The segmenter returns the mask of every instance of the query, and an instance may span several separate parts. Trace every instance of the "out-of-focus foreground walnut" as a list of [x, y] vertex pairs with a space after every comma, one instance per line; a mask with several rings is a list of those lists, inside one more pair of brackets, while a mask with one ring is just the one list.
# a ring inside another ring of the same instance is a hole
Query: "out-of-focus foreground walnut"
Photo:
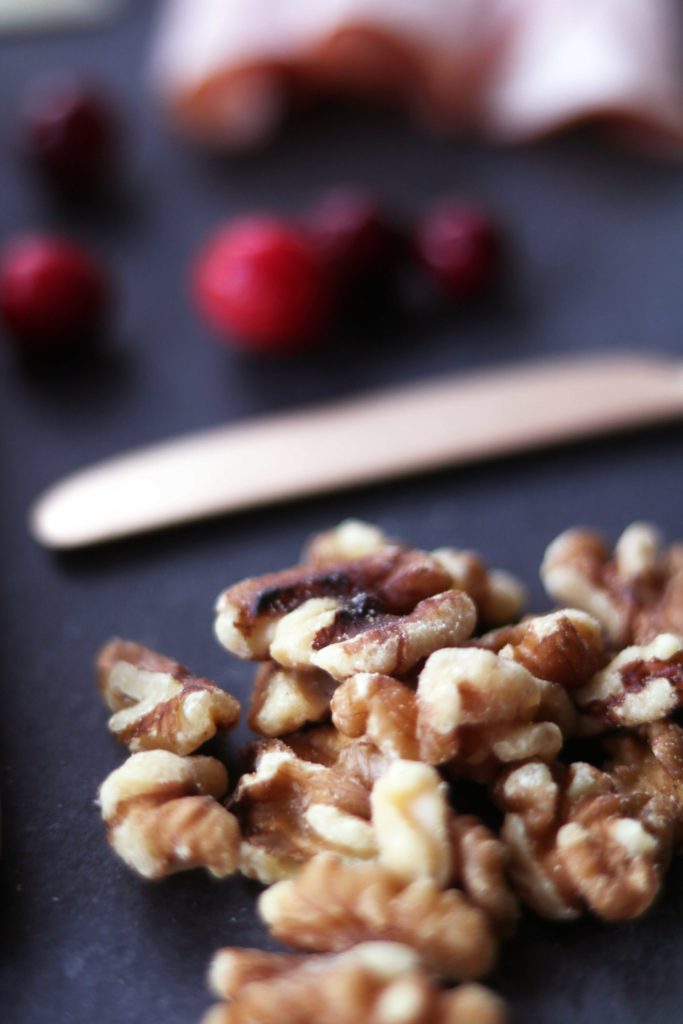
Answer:
[[531, 617], [516, 625], [501, 628], [483, 636], [475, 643], [522, 665], [536, 677], [559, 684], [566, 690], [573, 690], [586, 684], [608, 659], [608, 653], [600, 624], [594, 617], [576, 609], [569, 608], [545, 615]]
[[112, 847], [125, 863], [147, 878], [157, 879], [178, 871], [202, 867], [219, 878], [235, 872], [239, 862], [240, 835], [237, 820], [217, 801], [227, 790], [228, 777], [224, 766], [216, 759], [201, 756], [185, 757], [161, 750], [132, 754], [121, 767], [110, 774], [100, 787], [99, 802]]
[[524, 900], [542, 916], [559, 919], [576, 918], [586, 907], [602, 919], [615, 920], [637, 917], [649, 907], [659, 891], [662, 871], [668, 860], [670, 844], [666, 836], [652, 834], [638, 817], [630, 815], [629, 801], [620, 794], [614, 778], [590, 765], [578, 761], [567, 768], [531, 762], [513, 770], [497, 784], [498, 798], [506, 813], [501, 835], [510, 850], [510, 871], [517, 890]]
[[683, 699], [683, 641], [671, 634], [660, 634], [647, 646], [634, 646], [626, 648], [592, 679], [588, 685], [574, 694], [577, 703], [585, 715], [582, 726], [586, 732], [600, 732], [620, 726], [636, 726], [665, 719], [681, 706]]
[[494, 934], [485, 914], [477, 908], [457, 889], [440, 889], [433, 880], [426, 878], [405, 884], [380, 863], [350, 864], [331, 854], [320, 854], [311, 860], [293, 880], [279, 882], [266, 891], [259, 899], [260, 914], [276, 938], [298, 949], [339, 952], [365, 941], [376, 940], [399, 942], [417, 949], [423, 963], [445, 978], [455, 980], [479, 978], [491, 968], [496, 948]]
[[190, 754], [221, 730], [231, 729], [239, 721], [240, 705], [236, 699], [209, 680], [193, 676], [185, 666], [137, 643], [116, 639], [102, 647], [97, 659], [100, 690], [109, 708], [114, 712], [109, 721], [109, 730], [132, 751], [163, 749], [182, 755]]
[[302, 863], [318, 852], [329, 850], [349, 857], [363, 859], [374, 857], [377, 851], [374, 831], [370, 821], [370, 798], [367, 786], [350, 773], [299, 758], [287, 744], [274, 740], [261, 744], [258, 748], [253, 772], [241, 778], [230, 805], [241, 824], [243, 837], [241, 867], [243, 872], [267, 884], [291, 876]]
[[575, 713], [565, 691], [556, 684], [533, 676], [524, 666], [487, 650], [467, 647], [441, 650], [430, 656], [420, 674], [417, 690], [417, 735], [421, 758], [431, 764], [449, 763], [455, 772], [483, 781], [492, 779], [500, 766], [533, 758], [551, 761], [562, 747], [564, 735], [570, 735], [575, 726]]
[[634, 523], [624, 531], [611, 554], [608, 545], [600, 535], [587, 530], [571, 529], [560, 535], [547, 549], [541, 569], [541, 575], [548, 594], [559, 602], [587, 611], [599, 620], [617, 649], [631, 643], [647, 644], [659, 634], [667, 632], [683, 635], [683, 543], [663, 548], [658, 532], [648, 524]]
[[214, 994], [230, 1002], [210, 1009], [201, 1024], [304, 1024], [478, 1024], [505, 1024], [506, 1017], [501, 1000], [480, 985], [468, 984], [447, 992], [441, 991], [422, 967], [414, 951], [398, 943], [368, 942], [340, 954], [303, 957], [296, 955], [269, 954], [254, 950], [225, 949], [215, 954], [210, 971], [210, 985]]

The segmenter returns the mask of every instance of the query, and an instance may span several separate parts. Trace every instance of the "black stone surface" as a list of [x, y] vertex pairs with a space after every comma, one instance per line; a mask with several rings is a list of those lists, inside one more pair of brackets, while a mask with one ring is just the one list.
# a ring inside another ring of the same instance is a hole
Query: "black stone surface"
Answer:
[[[365, 517], [421, 546], [455, 543], [480, 549], [491, 562], [521, 574], [529, 583], [535, 607], [545, 606], [535, 574], [545, 544], [570, 523], [595, 524], [613, 537], [633, 518], [652, 518], [672, 536], [681, 535], [683, 435], [679, 427], [654, 430], [254, 513], [66, 557], [55, 557], [38, 548], [26, 534], [26, 509], [42, 488], [72, 469], [140, 442], [365, 387], [552, 352], [636, 348], [678, 356], [683, 346], [683, 180], [681, 169], [618, 153], [585, 134], [514, 152], [422, 136], [394, 115], [361, 112], [307, 115], [265, 154], [231, 161], [211, 159], [187, 148], [163, 129], [143, 80], [152, 9], [141, 4], [107, 30], [0, 42], [0, 241], [30, 226], [68, 231], [103, 253], [120, 285], [120, 316], [111, 344], [100, 357], [69, 368], [28, 371], [5, 349], [0, 355], [2, 473], [0, 591], [2, 602], [0, 739], [3, 833], [1, 876], [0, 1018], [3, 1024], [193, 1022], [210, 1002], [203, 979], [209, 956], [218, 945], [264, 943], [253, 909], [256, 887], [238, 879], [218, 885], [196, 873], [149, 885], [130, 874], [109, 853], [94, 802], [97, 785], [124, 757], [105, 729], [106, 715], [93, 686], [92, 654], [110, 634], [130, 636], [168, 652], [244, 696], [250, 670], [227, 658], [211, 637], [212, 601], [229, 581], [292, 563], [305, 536], [348, 515]], [[498, 211], [509, 231], [512, 273], [504, 292], [484, 310], [381, 322], [359, 341], [349, 329], [323, 352], [286, 363], [249, 360], [212, 343], [191, 309], [186, 281], [192, 254], [205, 232], [226, 216], [255, 208], [298, 210], [322, 188], [342, 182], [363, 183], [410, 215], [443, 193], [471, 194]], [[510, 1001], [517, 1024], [674, 1024], [682, 1019], [683, 871], [674, 867], [659, 905], [645, 920], [613, 928], [590, 922], [560, 927], [528, 919], [505, 950], [493, 982]], [[43, 70], [80, 69], [109, 83], [125, 108], [128, 144], [126, 193], [103, 210], [74, 213], [49, 202], [10, 155], [11, 128], [17, 99], [27, 81]]]

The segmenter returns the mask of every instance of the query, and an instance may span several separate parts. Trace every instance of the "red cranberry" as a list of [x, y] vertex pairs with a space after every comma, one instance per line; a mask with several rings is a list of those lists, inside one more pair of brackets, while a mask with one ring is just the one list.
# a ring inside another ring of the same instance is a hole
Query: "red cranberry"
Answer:
[[197, 303], [207, 320], [220, 332], [250, 348], [265, 351], [291, 350], [309, 347], [316, 340], [327, 320], [330, 308], [327, 272], [315, 247], [304, 232], [281, 220], [266, 217], [240, 220], [222, 229], [208, 241], [198, 258], [194, 276], [194, 289]]
[[95, 191], [101, 188], [111, 176], [113, 166], [117, 159], [118, 121], [110, 101], [101, 93], [83, 83], [67, 78], [40, 82], [31, 89], [25, 99], [20, 120], [20, 145], [27, 158], [51, 185], [70, 194]]
[[306, 226], [328, 265], [335, 282], [343, 289], [377, 283], [387, 276], [396, 264], [399, 245], [399, 233], [383, 209], [369, 196], [353, 191], [339, 191], [328, 194], [313, 209], [307, 219]]
[[0, 315], [10, 336], [27, 350], [63, 349], [94, 339], [102, 325], [109, 297], [105, 275], [97, 262], [86, 251], [66, 240], [51, 237], [25, 236], [16, 239], [6, 247], [0, 260]]
[[474, 299], [483, 294], [493, 283], [500, 269], [501, 246], [497, 228], [487, 214], [475, 208], [451, 204], [446, 204], [437, 207], [428, 213], [417, 225], [415, 239], [417, 254], [440, 289], [447, 295], [463, 300]]

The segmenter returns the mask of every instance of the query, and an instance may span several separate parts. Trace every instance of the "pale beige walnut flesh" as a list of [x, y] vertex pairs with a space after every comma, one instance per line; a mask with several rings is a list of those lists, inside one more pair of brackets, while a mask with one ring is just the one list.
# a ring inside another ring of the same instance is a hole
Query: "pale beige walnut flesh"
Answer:
[[239, 827], [235, 818], [218, 801], [227, 788], [227, 773], [222, 764], [213, 758], [199, 756], [185, 757], [161, 750], [133, 753], [121, 767], [110, 774], [99, 789], [99, 802], [111, 845], [124, 862], [145, 877], [155, 879], [180, 871], [202, 867], [217, 877], [224, 877], [237, 870], [240, 847]]
[[551, 761], [561, 749], [564, 737], [574, 729], [575, 715], [567, 694], [556, 684], [536, 678], [522, 665], [487, 650], [467, 647], [439, 651], [430, 656], [420, 674], [417, 690], [418, 717], [417, 734], [421, 759], [435, 765], [449, 763], [453, 771], [485, 782], [493, 778], [499, 766], [534, 758]]
[[259, 668], [254, 681], [248, 720], [252, 730], [264, 736], [273, 737], [285, 736], [298, 730], [305, 725], [322, 721], [329, 717], [331, 699], [337, 684], [327, 673], [317, 669], [285, 669], [270, 661]]
[[97, 663], [100, 690], [109, 708], [114, 712], [109, 721], [109, 728], [116, 738], [133, 752], [158, 749], [168, 750], [181, 755], [190, 754], [220, 731], [232, 728], [239, 720], [240, 706], [237, 700], [208, 679], [196, 677], [183, 665], [136, 643], [122, 640], [111, 640], [99, 653]]
[[363, 783], [341, 771], [297, 757], [293, 750], [277, 740], [271, 740], [260, 747], [252, 774], [243, 775], [229, 806], [240, 822], [244, 841], [241, 854], [241, 870], [267, 884], [291, 876], [302, 863], [318, 852], [330, 850], [352, 858], [368, 859], [376, 855], [375, 835], [370, 820], [370, 802], [368, 789]]
[[531, 617], [516, 625], [504, 627], [487, 634], [478, 641], [479, 645], [520, 663], [536, 677], [556, 683], [569, 690], [586, 685], [598, 669], [602, 668], [609, 658], [601, 625], [594, 617], [576, 609], [569, 608], [545, 615]]
[[388, 942], [367, 942], [342, 953], [310, 956], [267, 954], [255, 950], [239, 949], [220, 950], [213, 959], [209, 979], [213, 993], [227, 1002], [211, 1009], [201, 1024], [370, 1024], [505, 1024], [506, 1016], [503, 1004], [495, 995], [478, 984], [470, 983], [449, 991], [441, 990], [421, 965], [417, 954], [406, 946]]
[[627, 647], [587, 684], [573, 695], [584, 714], [582, 729], [587, 732], [599, 732], [619, 726], [633, 727], [666, 719], [683, 704], [683, 641], [673, 634], [660, 634], [648, 645]]
[[648, 909], [657, 895], [668, 856], [668, 844], [649, 831], [639, 818], [630, 814], [632, 807], [620, 794], [614, 778], [590, 765], [579, 762], [567, 768], [531, 762], [513, 770], [497, 784], [498, 799], [506, 813], [501, 835], [509, 849], [511, 877], [521, 898], [541, 916], [557, 919], [577, 918], [586, 909], [607, 920], [618, 920], [636, 917]]
[[431, 878], [404, 883], [380, 864], [350, 864], [331, 854], [320, 854], [311, 860], [293, 880], [279, 882], [263, 893], [259, 901], [260, 914], [275, 938], [300, 950], [339, 952], [363, 942], [382, 940], [402, 943], [416, 949], [422, 962], [439, 975], [450, 980], [465, 980], [481, 977], [492, 967], [497, 943], [486, 915], [472, 904], [463, 893], [455, 889], [441, 890]]
[[453, 855], [450, 830], [451, 812], [448, 801], [447, 786], [433, 767], [414, 761], [398, 760], [392, 762], [373, 787], [371, 795], [372, 819], [375, 829], [379, 860], [387, 869], [404, 882], [428, 878], [441, 887], [447, 886], [453, 874]]
[[589, 530], [571, 529], [559, 536], [547, 549], [540, 572], [547, 592], [557, 601], [587, 611], [600, 621], [614, 646], [619, 649], [629, 644], [647, 644], [662, 632], [683, 635], [683, 543], [664, 548], [658, 532], [648, 524], [634, 523], [623, 532], [612, 553], [603, 537]]

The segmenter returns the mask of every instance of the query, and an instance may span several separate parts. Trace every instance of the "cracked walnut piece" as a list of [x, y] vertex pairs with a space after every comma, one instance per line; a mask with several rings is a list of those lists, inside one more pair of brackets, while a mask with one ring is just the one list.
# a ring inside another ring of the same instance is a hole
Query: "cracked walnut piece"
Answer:
[[379, 940], [403, 943], [416, 949], [422, 962], [437, 974], [449, 980], [467, 980], [480, 977], [492, 967], [497, 944], [487, 917], [456, 889], [441, 890], [432, 879], [423, 879], [404, 884], [380, 864], [350, 864], [331, 854], [320, 854], [312, 859], [293, 880], [279, 882], [263, 893], [259, 900], [260, 914], [275, 938], [298, 949], [321, 952], [340, 952], [362, 942]]
[[212, 991], [229, 1003], [216, 1005], [203, 1018], [202, 1024], [322, 1024], [496, 1024], [505, 1024], [506, 1016], [502, 1002], [490, 991], [473, 982], [450, 991], [441, 991], [422, 967], [414, 951], [398, 943], [368, 942], [342, 953], [307, 956], [264, 953], [256, 950], [238, 949], [220, 950], [213, 958], [209, 978]]
[[510, 874], [516, 889], [526, 903], [542, 916], [554, 919], [577, 918], [585, 907], [606, 920], [619, 920], [637, 917], [648, 909], [659, 891], [662, 870], [668, 856], [668, 846], [647, 830], [637, 817], [630, 816], [628, 804], [619, 793], [614, 779], [590, 765], [579, 762], [566, 768], [531, 762], [513, 770], [497, 784], [498, 799], [506, 812], [501, 834], [510, 851]]
[[516, 625], [501, 628], [485, 635], [476, 644], [521, 664], [536, 677], [556, 683], [570, 691], [585, 685], [607, 660], [608, 656], [600, 623], [592, 616], [576, 609], [568, 608], [553, 613], [528, 618]]
[[163, 749], [182, 755], [190, 754], [220, 731], [232, 728], [239, 720], [240, 706], [237, 700], [209, 680], [193, 676], [185, 666], [136, 643], [117, 639], [109, 642], [101, 650], [97, 659], [100, 690], [109, 708], [114, 712], [109, 721], [109, 728], [119, 741], [133, 751]]
[[328, 674], [318, 669], [309, 670], [292, 668], [283, 668], [271, 661], [259, 667], [254, 680], [248, 722], [253, 731], [267, 737], [280, 737], [296, 731], [306, 724], [321, 722], [330, 716], [330, 701], [337, 684]]
[[556, 684], [535, 677], [522, 665], [487, 650], [467, 647], [441, 650], [431, 655], [420, 674], [417, 690], [418, 716], [417, 735], [422, 759], [431, 764], [451, 763], [453, 770], [482, 781], [490, 781], [499, 765], [535, 758], [550, 761], [558, 754], [563, 742], [563, 736], [573, 732], [576, 715], [564, 690]]
[[220, 643], [238, 657], [255, 660], [267, 660], [278, 623], [305, 603], [314, 600], [332, 599], [340, 606], [350, 602], [352, 612], [365, 606], [383, 614], [404, 616], [412, 612], [420, 601], [450, 589], [450, 576], [437, 561], [425, 553], [391, 545], [359, 559], [331, 564], [303, 564], [280, 572], [244, 580], [219, 595], [216, 607], [215, 632]]
[[273, 740], [259, 745], [253, 772], [242, 777], [229, 805], [240, 822], [244, 840], [241, 853], [241, 871], [267, 885], [290, 876], [311, 856], [326, 849], [352, 858], [367, 859], [376, 856], [375, 834], [370, 821], [370, 802], [367, 786], [350, 775], [320, 763], [303, 760], [281, 741]]
[[630, 643], [647, 644], [658, 634], [666, 632], [683, 635], [683, 544], [675, 544], [663, 549], [658, 532], [648, 524], [634, 523], [626, 529], [617, 542], [612, 556], [604, 539], [594, 532], [578, 529], [568, 530], [551, 543], [544, 556], [541, 574], [546, 590], [556, 601], [588, 611], [599, 620], [614, 645], [620, 648]]
[[594, 733], [622, 726], [636, 726], [665, 719], [681, 706], [683, 699], [683, 642], [676, 636], [662, 633], [646, 646], [634, 646], [626, 648], [592, 679], [588, 685], [574, 694], [577, 703], [586, 716], [581, 723], [584, 732]]
[[167, 751], [157, 750], [132, 754], [121, 767], [110, 774], [99, 788], [99, 801], [110, 844], [123, 861], [144, 877], [158, 879], [178, 871], [203, 867], [217, 877], [225, 877], [237, 869], [240, 844], [239, 828], [236, 819], [218, 801], [227, 788], [227, 774], [223, 765], [213, 758], [200, 756], [182, 757]]

